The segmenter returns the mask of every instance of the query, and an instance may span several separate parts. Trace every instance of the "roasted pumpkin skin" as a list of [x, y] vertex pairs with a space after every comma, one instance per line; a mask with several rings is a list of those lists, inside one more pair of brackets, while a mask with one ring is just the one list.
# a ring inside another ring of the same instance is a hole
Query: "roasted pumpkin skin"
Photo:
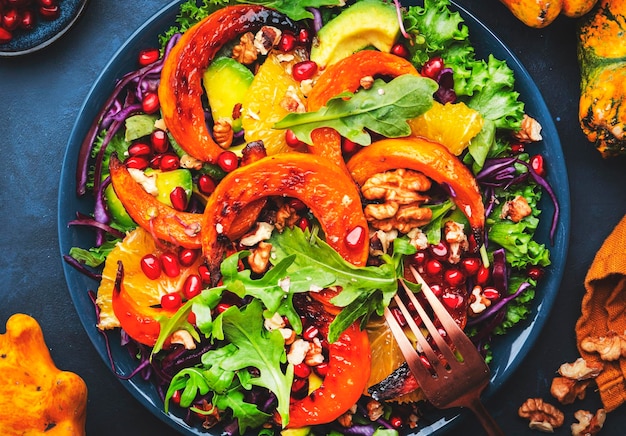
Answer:
[[0, 387], [0, 434], [7, 435], [26, 434], [30, 435], [77, 436], [85, 434], [86, 405], [87, 401], [87, 388], [83, 379], [74, 373], [60, 370], [55, 366], [45, 342], [41, 328], [35, 319], [27, 315], [18, 313], [11, 316], [6, 324], [6, 334], [0, 334], [0, 372], [2, 376]]
[[535, 28], [542, 28], [547, 26], [553, 22], [558, 16], [562, 14], [568, 17], [574, 18], [583, 16], [593, 8], [598, 0], [501, 0], [501, 2], [507, 6], [514, 16], [528, 26]]
[[623, 42], [623, 30], [626, 26], [626, 0], [601, 0], [594, 12], [581, 24], [578, 34], [578, 54], [581, 70], [581, 94], [579, 104], [579, 121], [583, 132], [589, 141], [593, 142], [603, 157], [607, 158], [626, 154], [626, 107], [623, 103], [626, 99], [626, 46]]

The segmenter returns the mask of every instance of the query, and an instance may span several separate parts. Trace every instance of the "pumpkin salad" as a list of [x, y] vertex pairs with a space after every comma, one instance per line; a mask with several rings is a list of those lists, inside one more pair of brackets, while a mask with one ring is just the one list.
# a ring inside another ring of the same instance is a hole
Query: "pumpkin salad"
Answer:
[[417, 268], [489, 362], [491, 339], [525, 318], [544, 268], [550, 264], [549, 248], [535, 240], [541, 195], [547, 194], [554, 203], [550, 237], [557, 229], [558, 205], [546, 178], [541, 155], [531, 156], [532, 142], [541, 141], [540, 124], [524, 112], [510, 67], [492, 56], [485, 60], [476, 58], [467, 27], [447, 0], [426, 0], [422, 6], [405, 7], [381, 0], [292, 2], [205, 0], [200, 5], [191, 0], [182, 3], [176, 23], [159, 38], [160, 47], [138, 52], [138, 68], [121, 78], [85, 139], [77, 160], [77, 195], [95, 195], [94, 210], [79, 213], [69, 225], [93, 227], [96, 239], [92, 247], [73, 247], [65, 261], [100, 281], [97, 293], [98, 327], [105, 335], [121, 335], [138, 360], [134, 373], [150, 377], [162, 392], [164, 410], [207, 434], [403, 434], [418, 428], [428, 409], [381, 314], [394, 296], [407, 264]]

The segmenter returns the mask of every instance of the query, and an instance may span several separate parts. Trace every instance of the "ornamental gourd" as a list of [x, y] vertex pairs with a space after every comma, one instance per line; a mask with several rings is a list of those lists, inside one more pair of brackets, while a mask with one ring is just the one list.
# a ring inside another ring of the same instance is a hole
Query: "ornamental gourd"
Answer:
[[6, 323], [6, 334], [0, 334], [0, 372], [2, 376], [0, 387], [0, 435], [18, 435], [80, 436], [85, 434], [86, 405], [87, 401], [87, 387], [82, 378], [75, 373], [59, 370], [55, 365], [45, 342], [41, 328], [35, 319], [27, 315], [18, 313], [11, 316]]
[[514, 16], [528, 26], [535, 28], [542, 28], [552, 23], [561, 14], [571, 18], [581, 17], [590, 11], [598, 0], [501, 0], [501, 2], [507, 6]]
[[604, 158], [626, 154], [626, 95], [626, 46], [623, 33], [626, 26], [626, 0], [601, 0], [594, 12], [581, 24], [578, 34], [578, 54], [581, 70], [581, 94], [579, 104], [579, 119], [581, 127], [588, 140], [594, 143]]

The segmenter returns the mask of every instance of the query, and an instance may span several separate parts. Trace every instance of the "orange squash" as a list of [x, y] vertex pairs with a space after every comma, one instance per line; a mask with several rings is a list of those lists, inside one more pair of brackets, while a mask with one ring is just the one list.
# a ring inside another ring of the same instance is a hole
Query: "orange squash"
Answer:
[[85, 434], [87, 387], [82, 378], [75, 373], [59, 370], [52, 359], [42, 333], [41, 327], [35, 319], [27, 315], [18, 313], [11, 316], [6, 325], [6, 333], [0, 335], [0, 371], [2, 378], [0, 385], [0, 435], [21, 435], [80, 436]]
[[514, 16], [527, 25], [534, 28], [542, 28], [548, 26], [561, 14], [573, 18], [580, 17], [589, 12], [596, 4], [597, 0], [501, 0], [501, 2], [507, 6]]

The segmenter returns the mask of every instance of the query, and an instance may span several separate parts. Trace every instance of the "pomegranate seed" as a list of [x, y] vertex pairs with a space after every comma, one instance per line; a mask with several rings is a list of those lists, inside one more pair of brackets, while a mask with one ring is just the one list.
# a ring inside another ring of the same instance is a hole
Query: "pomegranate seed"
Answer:
[[147, 143], [141, 142], [136, 142], [129, 147], [128, 152], [130, 156], [140, 156], [145, 157], [151, 155], [152, 151], [151, 147]]
[[168, 277], [174, 278], [179, 276], [180, 272], [180, 265], [178, 261], [178, 257], [171, 252], [168, 252], [161, 254], [160, 259], [163, 270]]
[[398, 43], [393, 45], [391, 49], [391, 53], [395, 55], [403, 58], [408, 59], [410, 55], [409, 51], [405, 45], [400, 43]]
[[477, 258], [465, 258], [461, 260], [461, 265], [467, 276], [474, 276], [478, 271], [481, 266], [481, 261]]
[[429, 247], [432, 254], [434, 256], [441, 260], [443, 260], [447, 258], [449, 253], [448, 245], [444, 242], [440, 242], [437, 244]]
[[237, 155], [231, 151], [225, 151], [219, 154], [217, 159], [217, 163], [220, 168], [226, 172], [231, 172], [237, 168], [239, 163]]
[[200, 294], [202, 290], [202, 282], [200, 276], [196, 274], [190, 274], [185, 280], [183, 287], [183, 294], [187, 300], [189, 300]]
[[299, 140], [295, 133], [291, 129], [287, 129], [285, 132], [285, 141], [289, 147], [294, 148], [298, 148], [306, 144]]
[[433, 276], [437, 276], [441, 274], [443, 270], [443, 266], [439, 260], [435, 259], [431, 259], [425, 263], [425, 271], [427, 275]]
[[14, 7], [6, 10], [2, 16], [2, 27], [11, 32], [17, 28], [19, 24], [20, 20], [18, 11]]
[[152, 146], [156, 153], [165, 153], [169, 148], [169, 140], [166, 132], [160, 129], [157, 129], [151, 133], [150, 137], [150, 141]]
[[309, 228], [310, 224], [309, 220], [305, 217], [302, 217], [298, 222], [298, 227], [303, 231], [307, 230]]
[[34, 28], [36, 20], [34, 13], [30, 10], [23, 10], [21, 16], [19, 26], [21, 28], [25, 30], [31, 30]]
[[392, 314], [398, 323], [399, 325], [403, 327], [407, 325], [406, 319], [400, 309], [396, 307], [394, 307], [391, 311]]
[[160, 163], [160, 169], [163, 171], [170, 171], [178, 169], [180, 166], [180, 160], [178, 156], [174, 154], [170, 153], [166, 153], [161, 156]]
[[443, 295], [443, 289], [441, 285], [439, 284], [432, 284], [434, 285], [430, 285], [431, 290], [432, 290], [435, 295], [435, 296], [440, 297]]
[[218, 303], [218, 306], [217, 304], [216, 309], [218, 313], [222, 313], [231, 307], [232, 307], [232, 305], [227, 303]]
[[456, 287], [460, 287], [464, 283], [466, 278], [464, 274], [459, 270], [455, 268], [450, 268], [444, 272], [444, 280], [451, 286]]
[[298, 378], [307, 378], [311, 373], [311, 367], [305, 364], [306, 363], [301, 363], [299, 364], [294, 366], [294, 376]]
[[159, 169], [160, 167], [160, 166], [162, 155], [161, 156], [160, 154], [155, 156], [151, 159], [149, 164], [151, 169]]
[[0, 27], [0, 44], [10, 42], [12, 39], [12, 33], [8, 30], [2, 27]]
[[317, 327], [313, 326], [308, 326], [304, 331], [302, 335], [303, 339], [310, 341], [314, 339], [315, 337], [319, 335], [319, 330]]
[[545, 176], [545, 173], [544, 160], [542, 155], [536, 155], [531, 158], [530, 163], [531, 166], [534, 171], [540, 176]]
[[360, 145], [346, 138], [343, 138], [342, 143], [342, 151], [347, 154], [351, 154], [354, 153], [360, 149], [361, 147]]
[[50, 21], [56, 20], [60, 15], [60, 8], [57, 4], [53, 6], [41, 6], [39, 9], [39, 14], [41, 15], [42, 19]]
[[389, 420], [390, 425], [394, 428], [397, 429], [401, 428], [403, 425], [403, 421], [401, 417], [399, 416], [391, 416]]
[[420, 360], [423, 366], [428, 369], [432, 369], [432, 366], [430, 362], [426, 356], [421, 355], [420, 358]]
[[196, 325], [196, 316], [194, 312], [192, 311], [190, 311], [188, 315], [187, 320], [190, 324], [195, 325]]
[[517, 143], [511, 144], [511, 151], [516, 154], [519, 154], [524, 152], [525, 151], [525, 147], [523, 143], [519, 142]]
[[292, 381], [291, 391], [295, 393], [300, 391], [306, 389], [308, 385], [308, 379], [296, 378]]
[[329, 366], [327, 362], [320, 363], [322, 364], [317, 365], [313, 368], [316, 374], [323, 378], [328, 374]]
[[158, 257], [153, 254], [147, 254], [142, 257], [140, 262], [140, 266], [145, 276], [151, 280], [155, 280], [159, 278], [161, 273], [161, 264]]
[[455, 309], [459, 307], [460, 307], [463, 302], [463, 297], [457, 294], [447, 292], [442, 296], [442, 300], [445, 306], [451, 309]]
[[444, 62], [442, 58], [437, 56], [430, 59], [423, 65], [420, 72], [422, 76], [428, 77], [435, 80], [437, 79], [441, 71], [444, 67]]
[[491, 300], [495, 300], [500, 298], [500, 294], [495, 288], [491, 287], [485, 287], [483, 290], [483, 294], [487, 299]]
[[347, 234], [345, 238], [345, 242], [348, 247], [353, 249], [361, 247], [364, 244], [366, 236], [366, 230], [361, 226], [356, 226]]
[[171, 191], [169, 197], [171, 203], [175, 210], [181, 211], [185, 211], [187, 207], [188, 203], [188, 199], [186, 191], [183, 187], [177, 186]]
[[476, 274], [476, 284], [483, 286], [487, 284], [490, 278], [491, 273], [489, 269], [483, 266], [481, 266]]
[[146, 49], [140, 51], [138, 57], [138, 62], [140, 66], [146, 66], [151, 64], [155, 62], [160, 58], [160, 54], [158, 49], [154, 48]]
[[417, 266], [420, 266], [424, 264], [426, 260], [426, 253], [423, 251], [417, 251], [412, 257], [412, 263]]
[[45, 7], [49, 7], [57, 5], [58, 1], [59, 0], [38, 0], [38, 4], [41, 6]]
[[310, 37], [308, 29], [302, 28], [300, 30], [298, 34], [298, 43], [302, 45], [305, 45], [309, 43], [310, 39]]
[[197, 259], [198, 259], [199, 255], [199, 250], [188, 248], [182, 248], [178, 254], [178, 258], [179, 262], [182, 266], [188, 267], [194, 264]]
[[530, 266], [527, 271], [528, 277], [534, 280], [538, 280], [542, 277], [544, 272], [543, 269], [537, 266]]
[[205, 195], [209, 195], [214, 192], [216, 185], [213, 179], [209, 175], [203, 174], [199, 176], [197, 184], [200, 192]]
[[160, 107], [159, 99], [157, 93], [153, 92], [145, 93], [142, 103], [142, 110], [148, 114], [152, 114], [158, 111]]
[[301, 200], [297, 198], [291, 198], [288, 203], [290, 207], [294, 209], [295, 211], [300, 212], [304, 211], [307, 207], [305, 203]]
[[209, 284], [211, 281], [211, 275], [207, 266], [205, 265], [200, 265], [198, 268], [198, 273], [200, 276], [202, 280], [203, 284]]
[[182, 298], [180, 294], [175, 292], [165, 294], [161, 298], [161, 307], [166, 310], [175, 310], [179, 308], [182, 304]]
[[292, 67], [292, 76], [296, 81], [300, 81], [310, 79], [314, 76], [318, 68], [317, 64], [313, 61], [309, 60], [305, 60], [297, 63]]
[[130, 168], [142, 170], [146, 169], [149, 165], [149, 163], [147, 159], [143, 157], [139, 156], [132, 156], [125, 160], [125, 164], [127, 168]]
[[288, 52], [294, 49], [296, 45], [296, 38], [293, 34], [287, 33], [283, 33], [280, 40], [278, 44], [278, 48], [283, 52]]
[[182, 396], [181, 390], [177, 390], [175, 391], [174, 391], [170, 399], [176, 404], [179, 405], [181, 400], [181, 396]]

